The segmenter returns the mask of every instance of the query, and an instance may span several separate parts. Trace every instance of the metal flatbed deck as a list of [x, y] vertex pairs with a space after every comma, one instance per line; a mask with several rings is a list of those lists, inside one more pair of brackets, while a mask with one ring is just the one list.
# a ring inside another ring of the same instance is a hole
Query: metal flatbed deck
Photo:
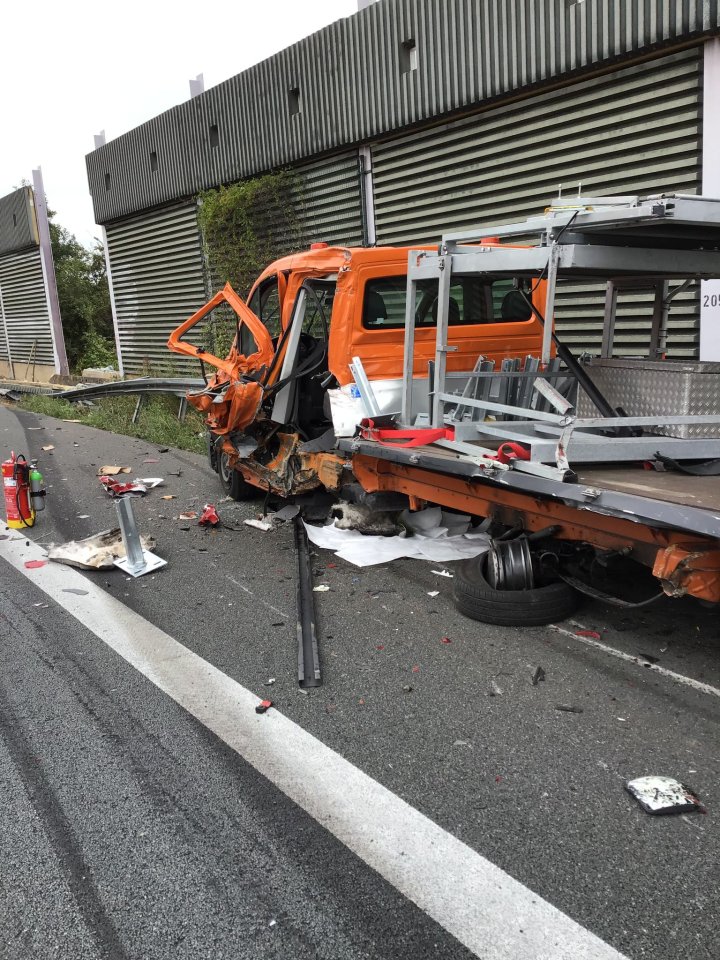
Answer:
[[720, 478], [644, 471], [634, 466], [616, 466], [612, 468], [584, 468], [577, 482], [566, 482], [525, 473], [511, 468], [492, 468], [477, 458], [433, 445], [405, 448], [357, 438], [339, 438], [338, 445], [343, 452], [352, 453], [504, 487], [536, 497], [549, 497], [580, 509], [643, 523], [660, 528], [677, 529], [720, 539]]

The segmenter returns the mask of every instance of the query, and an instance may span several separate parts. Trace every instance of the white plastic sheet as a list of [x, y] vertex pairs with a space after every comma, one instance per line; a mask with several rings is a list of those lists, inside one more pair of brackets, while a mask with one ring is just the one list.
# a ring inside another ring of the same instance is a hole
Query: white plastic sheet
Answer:
[[390, 562], [403, 557], [407, 557], [439, 563], [472, 558], [488, 550], [489, 538], [484, 532], [469, 532], [470, 517], [446, 513], [438, 506], [413, 513], [404, 510], [399, 519], [408, 529], [408, 535], [384, 536], [365, 535], [356, 530], [338, 529], [333, 523], [322, 527], [305, 524], [308, 538], [315, 546], [334, 551], [336, 556], [359, 567]]

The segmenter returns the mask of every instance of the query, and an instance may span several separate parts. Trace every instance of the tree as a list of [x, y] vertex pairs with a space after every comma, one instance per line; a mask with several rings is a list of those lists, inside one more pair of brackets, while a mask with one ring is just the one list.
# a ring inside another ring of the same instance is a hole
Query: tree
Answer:
[[69, 364], [72, 370], [90, 366], [106, 366], [117, 362], [114, 344], [112, 317], [103, 247], [97, 240], [92, 250], [88, 250], [66, 229], [54, 221], [55, 214], [49, 210], [49, 225], [61, 315]]

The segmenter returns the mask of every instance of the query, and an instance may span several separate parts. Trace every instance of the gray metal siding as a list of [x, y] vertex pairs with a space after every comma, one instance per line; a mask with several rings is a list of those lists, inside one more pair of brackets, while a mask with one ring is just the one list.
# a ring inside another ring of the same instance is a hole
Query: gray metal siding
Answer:
[[0, 199], [0, 256], [5, 254], [38, 246], [39, 241], [34, 209], [33, 192], [31, 187], [23, 187]]
[[[567, 0], [383, 0], [354, 15], [339, 21], [261, 63], [117, 138], [87, 156], [87, 172], [97, 223], [103, 223], [207, 189], [376, 137], [570, 75], [717, 32], [720, 27], [718, 0], [593, 0], [568, 6]], [[418, 55], [418, 69], [403, 73], [400, 64], [402, 43], [413, 39]], [[288, 90], [300, 90], [301, 112], [292, 117], [288, 102]], [[218, 147], [210, 147], [209, 129], [218, 125]], [[150, 171], [150, 151], [157, 152], [158, 170]]]
[[[377, 145], [373, 152], [378, 243], [400, 243], [437, 240], [443, 231], [507, 222], [537, 213], [556, 195], [561, 183], [566, 193], [575, 193], [580, 181], [585, 195], [675, 192], [696, 193], [700, 190], [702, 57], [694, 48], [567, 86]], [[576, 347], [595, 351], [600, 343], [598, 319], [602, 317], [601, 297], [596, 287], [579, 299], [570, 290], [562, 294], [557, 323]], [[697, 295], [689, 294], [677, 300], [672, 311], [668, 349], [675, 356], [696, 356], [698, 341]], [[617, 332], [618, 352], [638, 353], [651, 318], [646, 298], [636, 296], [622, 304]]]
[[126, 373], [141, 373], [150, 368], [160, 369], [172, 364], [180, 368], [197, 370], [197, 364], [169, 353], [165, 344], [170, 332], [199, 308], [207, 299], [195, 203], [154, 212], [142, 217], [107, 227], [107, 240], [121, 353]]
[[294, 168], [302, 180], [303, 212], [303, 233], [313, 241], [323, 241], [333, 245], [357, 246], [361, 244], [363, 237], [362, 206], [358, 155], [356, 151], [350, 151], [341, 155]]
[[[54, 366], [55, 362], [51, 326], [39, 249], [0, 257], [0, 282], [13, 362], [17, 364], [27, 363], [32, 355], [38, 364]], [[0, 316], [0, 359], [7, 360], [7, 354], [2, 320]], [[16, 377], [23, 377], [25, 367], [15, 370]]]

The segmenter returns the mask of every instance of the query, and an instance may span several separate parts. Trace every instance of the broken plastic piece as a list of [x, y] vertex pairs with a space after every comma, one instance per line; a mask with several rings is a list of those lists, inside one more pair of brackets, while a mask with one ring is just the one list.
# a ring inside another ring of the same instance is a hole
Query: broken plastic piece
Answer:
[[452, 641], [449, 637], [445, 636], [441, 638], [441, 642], [444, 644], [450, 644], [453, 642]]
[[273, 529], [273, 523], [268, 520], [252, 519], [245, 519], [244, 524], [260, 530], [264, 532], [268, 532]]
[[555, 709], [562, 712], [581, 714], [584, 712], [582, 708], [578, 706], [565, 704], [556, 705]]
[[274, 514], [274, 519], [283, 522], [292, 520], [300, 513], [300, 508], [296, 505], [292, 504], [288, 504]]
[[625, 786], [627, 790], [647, 813], [655, 815], [703, 811], [703, 807], [695, 794], [687, 787], [678, 781], [669, 777], [653, 776], [646, 776], [627, 782]]
[[198, 520], [198, 524], [202, 526], [209, 526], [214, 527], [219, 525], [220, 521], [214, 505], [210, 504], [205, 504], [202, 514]]
[[147, 492], [147, 488], [144, 484], [137, 481], [124, 483], [113, 480], [112, 476], [108, 475], [104, 475], [99, 478], [101, 483], [105, 488], [109, 495], [115, 498], [119, 498], [127, 496], [145, 496]]
[[30, 560], [25, 562], [24, 566], [29, 569], [34, 569], [42, 567], [46, 565], [47, 561], [43, 559], [39, 559], [35, 560]]
[[331, 589], [328, 585], [324, 584], [319, 584], [321, 585], [318, 585], [313, 588], [313, 592], [327, 592]]
[[131, 472], [131, 468], [127, 466], [109, 465], [99, 467], [98, 476], [114, 476], [118, 474], [128, 474]]
[[576, 636], [590, 638], [600, 640], [602, 635], [599, 632], [592, 630], [581, 630], [576, 632]]
[[536, 669], [532, 678], [532, 685], [537, 686], [539, 682], [544, 681], [546, 677], [544, 669], [539, 665]]
[[255, 707], [255, 712], [258, 714], [262, 714], [264, 713], [273, 706], [273, 702], [270, 700], [263, 700], [260, 704]]

